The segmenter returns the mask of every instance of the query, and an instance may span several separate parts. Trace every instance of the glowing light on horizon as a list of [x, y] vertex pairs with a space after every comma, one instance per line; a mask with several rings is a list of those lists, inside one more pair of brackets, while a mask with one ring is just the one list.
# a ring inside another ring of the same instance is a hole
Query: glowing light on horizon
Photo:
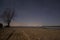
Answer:
[[39, 23], [22, 23], [15, 22], [11, 23], [11, 26], [43, 26]]

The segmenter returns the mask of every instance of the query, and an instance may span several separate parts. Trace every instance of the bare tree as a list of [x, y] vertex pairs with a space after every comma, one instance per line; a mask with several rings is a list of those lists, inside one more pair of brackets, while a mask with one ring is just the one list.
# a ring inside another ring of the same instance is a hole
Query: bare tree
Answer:
[[10, 27], [10, 22], [11, 24], [12, 19], [14, 19], [15, 15], [15, 10], [14, 9], [12, 10], [8, 8], [5, 9], [7, 10], [4, 10], [3, 14], [1, 16], [2, 20], [6, 23], [7, 23], [7, 27]]

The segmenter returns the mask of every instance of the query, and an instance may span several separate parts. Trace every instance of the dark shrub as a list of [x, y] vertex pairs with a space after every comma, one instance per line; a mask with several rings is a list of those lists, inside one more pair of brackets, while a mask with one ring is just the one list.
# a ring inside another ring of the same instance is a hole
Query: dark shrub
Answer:
[[6, 28], [10, 26], [6, 25], [5, 28]]
[[0, 24], [0, 28], [3, 28], [3, 24], [1, 22]]

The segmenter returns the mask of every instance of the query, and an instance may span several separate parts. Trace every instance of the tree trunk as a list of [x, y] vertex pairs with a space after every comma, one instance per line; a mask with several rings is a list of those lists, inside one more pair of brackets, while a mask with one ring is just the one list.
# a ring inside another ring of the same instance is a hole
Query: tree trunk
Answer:
[[10, 23], [9, 21], [7, 26], [10, 27]]

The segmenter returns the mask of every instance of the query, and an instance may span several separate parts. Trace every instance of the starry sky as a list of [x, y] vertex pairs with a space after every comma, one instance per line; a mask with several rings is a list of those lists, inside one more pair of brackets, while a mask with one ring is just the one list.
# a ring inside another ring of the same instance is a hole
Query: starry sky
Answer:
[[55, 26], [60, 25], [60, 0], [0, 0], [0, 15], [3, 11], [1, 10], [4, 10], [6, 8], [12, 8], [10, 9], [15, 8], [16, 17], [14, 21], [11, 22], [11, 25], [18, 26], [42, 26], [43, 25], [48, 26], [46, 25], [51, 26]]

